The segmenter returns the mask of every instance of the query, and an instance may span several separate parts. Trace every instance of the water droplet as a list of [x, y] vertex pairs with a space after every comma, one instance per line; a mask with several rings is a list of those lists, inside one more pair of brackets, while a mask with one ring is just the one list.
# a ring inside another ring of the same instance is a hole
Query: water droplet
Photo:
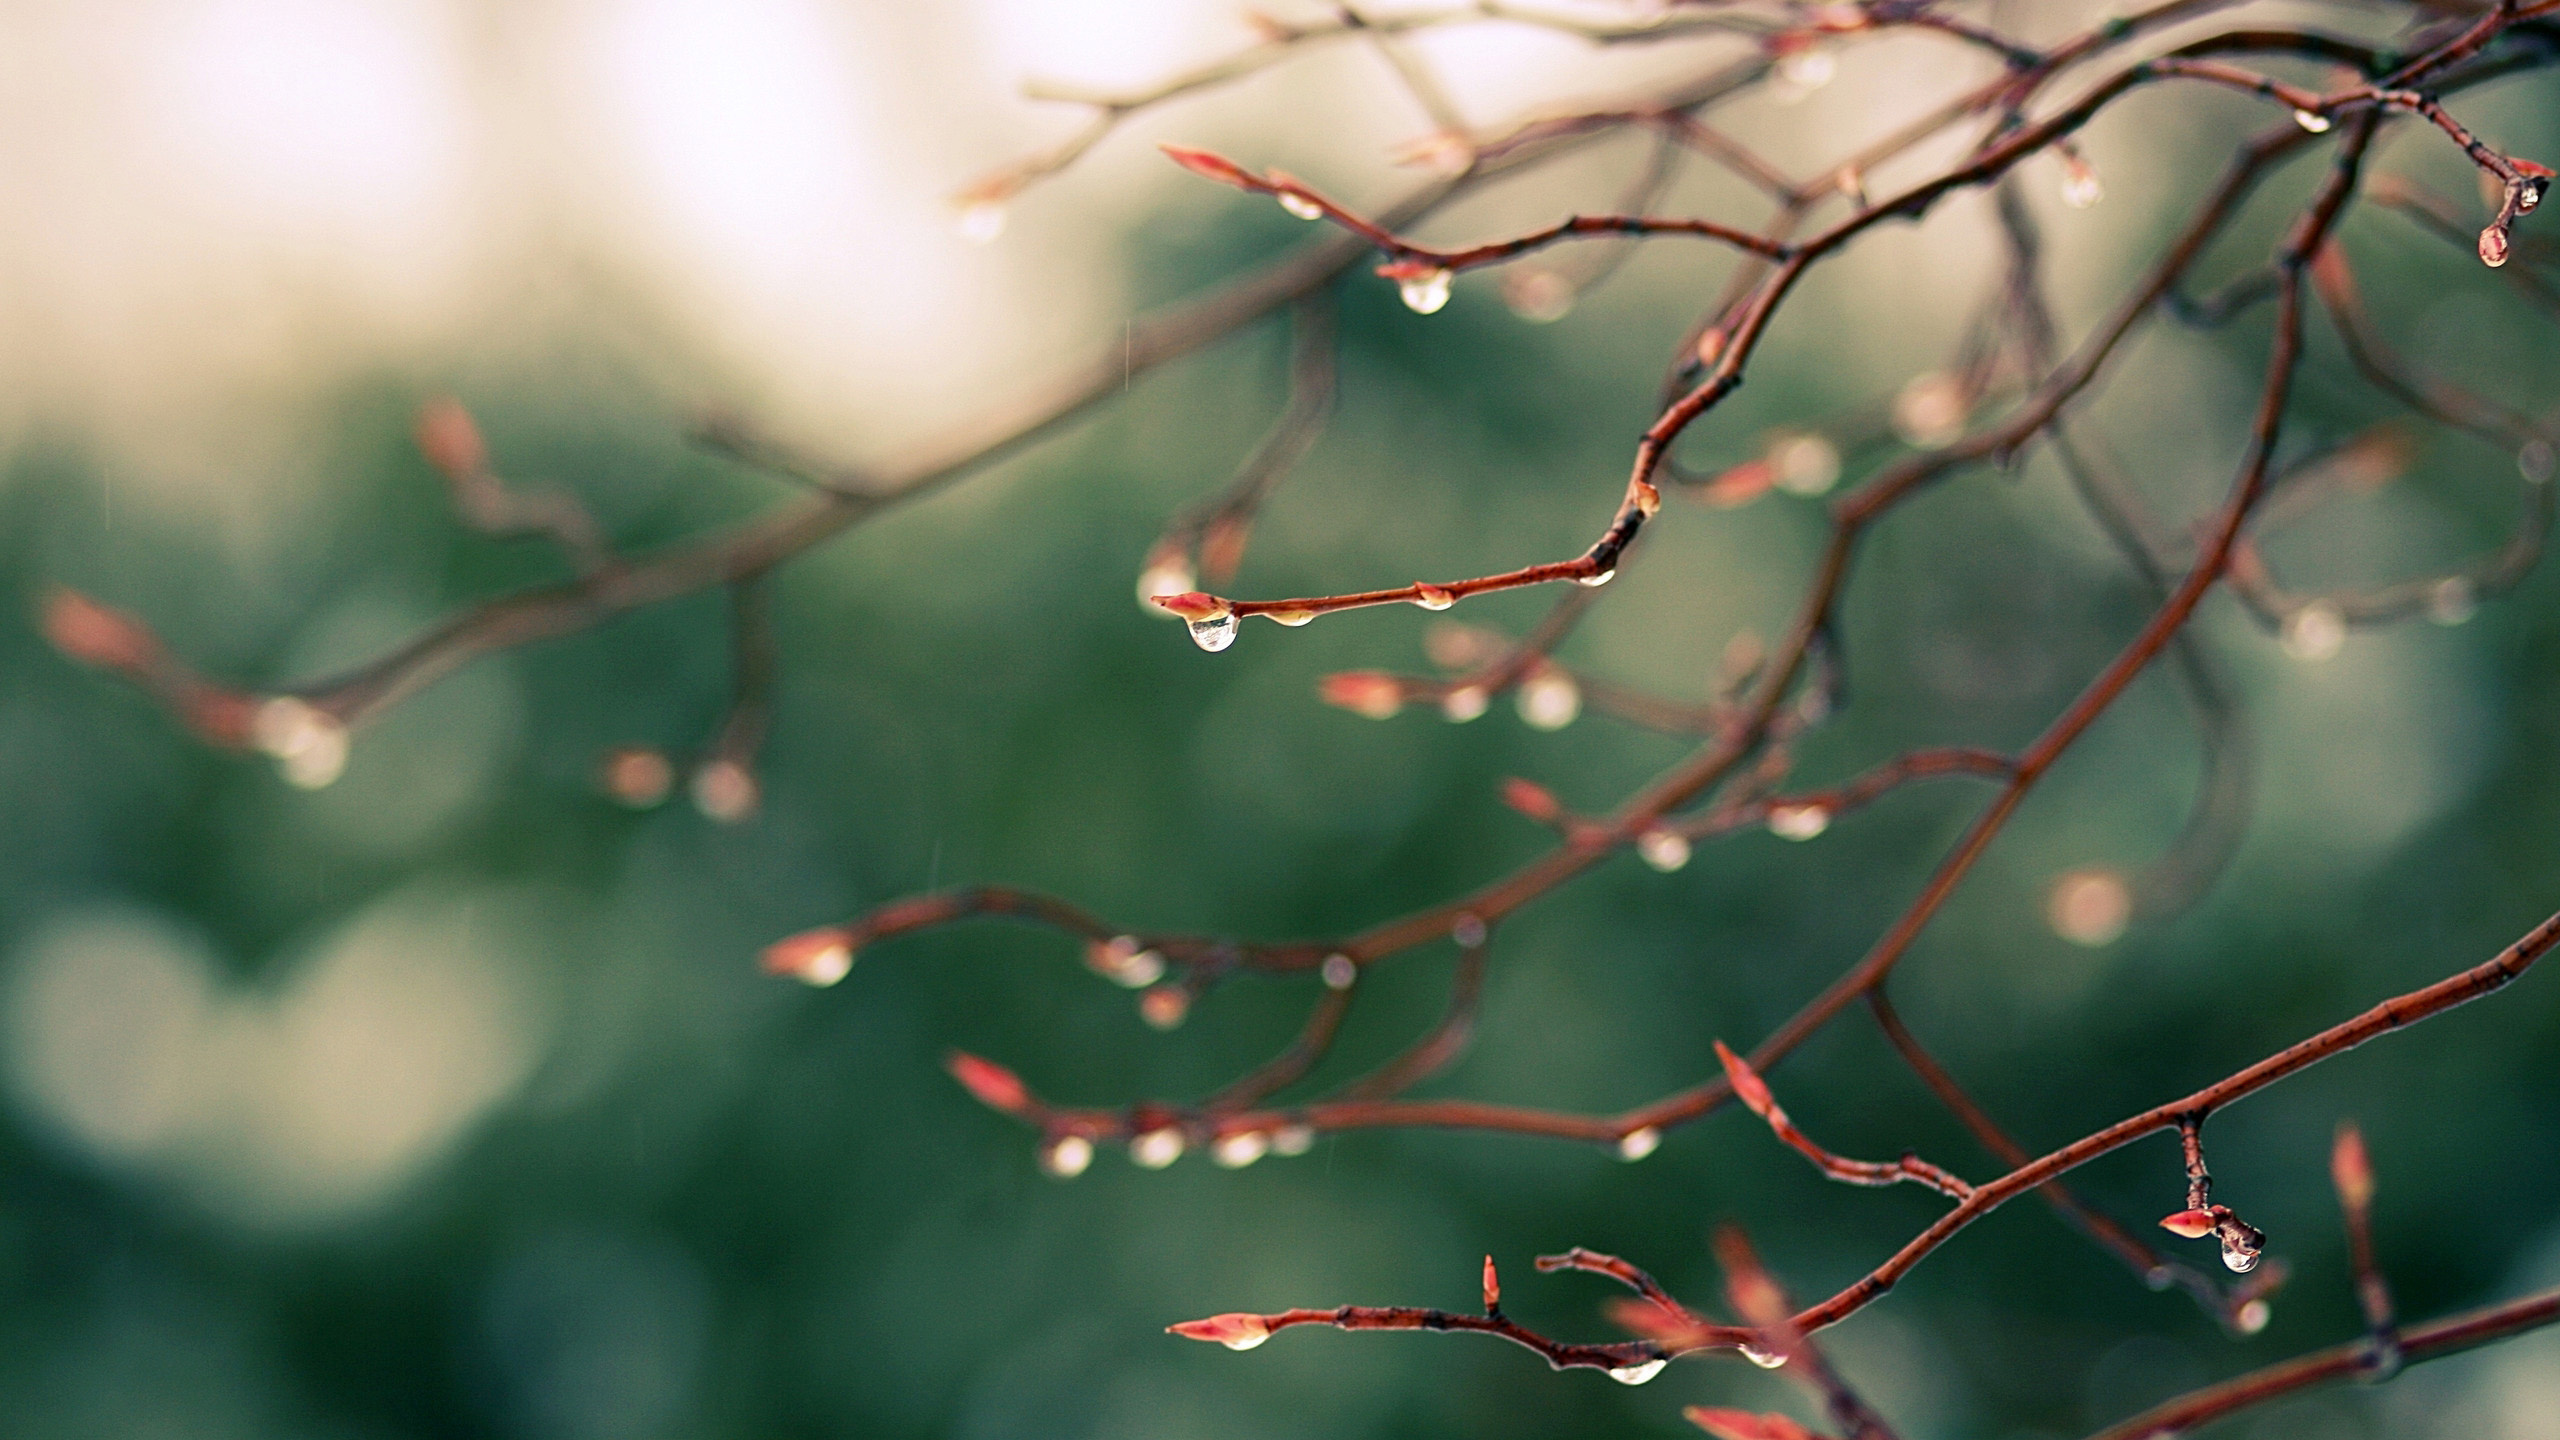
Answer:
[[794, 976], [812, 987], [825, 988], [837, 984], [847, 976], [854, 961], [854, 951], [850, 943], [840, 942], [818, 946], [806, 954], [792, 970]]
[[2255, 1335], [2263, 1331], [2271, 1319], [2271, 1306], [2264, 1298], [2253, 1298], [2241, 1304], [2234, 1316], [2234, 1327], [2243, 1335]]
[[1445, 588], [1418, 581], [1414, 586], [1415, 592], [1412, 603], [1425, 610], [1440, 611], [1450, 608], [1455, 602], [1454, 594]]
[[2478, 240], [2478, 255], [2486, 266], [2493, 268], [2503, 267], [2509, 258], [2510, 248], [2509, 236], [2503, 226], [2494, 223], [2481, 231]]
[[662, 802], [672, 790], [674, 776], [673, 767], [662, 753], [643, 747], [623, 747], [609, 753], [600, 768], [599, 785], [614, 800], [630, 809], [648, 809]]
[[2298, 109], [2293, 112], [2294, 122], [2307, 133], [2320, 134], [2328, 132], [2332, 127], [2332, 121], [2326, 116], [2307, 109]]
[[1227, 1349], [1239, 1352], [1252, 1350], [1269, 1340], [1269, 1331], [1258, 1323], [1220, 1341]]
[[1312, 1147], [1315, 1136], [1313, 1128], [1307, 1125], [1294, 1123], [1278, 1127], [1271, 1134], [1271, 1148], [1274, 1153], [1284, 1156], [1298, 1156], [1307, 1153]]
[[1826, 806], [1812, 804], [1782, 805], [1771, 808], [1766, 824], [1772, 833], [1782, 838], [1795, 841], [1808, 841], [1820, 835], [1827, 829], [1831, 814]]
[[1662, 1138], [1661, 1130], [1652, 1126], [1645, 1126], [1632, 1131], [1621, 1138], [1617, 1146], [1617, 1154], [1622, 1160], [1630, 1162], [1640, 1161], [1653, 1153], [1660, 1145]]
[[1306, 625], [1316, 618], [1316, 613], [1313, 609], [1295, 608], [1262, 612], [1271, 620], [1285, 627], [1294, 628]]
[[1609, 567], [1589, 575], [1576, 577], [1576, 583], [1587, 588], [1598, 588], [1607, 585], [1615, 578], [1617, 572], [1614, 564]]
[[1914, 377], [1898, 392], [1892, 408], [1892, 426], [1904, 443], [1919, 448], [1938, 448], [1961, 437], [1970, 407], [1961, 382], [1955, 376], [1931, 370]]
[[1177, 555], [1150, 563], [1137, 579], [1136, 592], [1140, 608], [1149, 615], [1161, 618], [1174, 618], [1171, 612], [1152, 603], [1155, 597], [1181, 594], [1191, 591], [1197, 583], [1197, 575], [1188, 560]]
[[1462, 912], [1454, 918], [1451, 928], [1451, 938], [1463, 948], [1470, 949], [1481, 947], [1486, 941], [1488, 932], [1484, 921], [1471, 912]]
[[691, 797], [698, 811], [709, 819], [722, 824], [735, 824], [751, 818], [760, 804], [760, 786], [746, 766], [735, 760], [723, 758], [708, 763], [695, 770], [690, 787]]
[[302, 789], [323, 789], [344, 774], [350, 740], [345, 726], [331, 715], [293, 696], [279, 696], [260, 704], [251, 720], [251, 738], [256, 747], [279, 762], [279, 770], [289, 784]]
[[2047, 917], [2056, 934], [2073, 943], [2094, 948], [2110, 944], [2122, 935], [2130, 918], [2132, 906], [2130, 890], [2122, 876], [2109, 868], [2089, 868], [2066, 873], [2055, 881], [2048, 898]]
[[2530, 213], [2539, 206], [2546, 192], [2550, 182], [2540, 177], [2528, 177], [2519, 183], [2517, 202], [2518, 214]]
[[1138, 1134], [1130, 1140], [1129, 1149], [1132, 1162], [1143, 1168], [1160, 1169], [1169, 1167], [1185, 1150], [1184, 1136], [1178, 1127], [1164, 1126]]
[[2065, 156], [2061, 197], [2069, 208], [2086, 210], [2093, 207], [2103, 199], [2103, 185], [2094, 167], [2080, 156]]
[[1289, 215], [1302, 220], [1311, 221], [1322, 219], [1324, 213], [1323, 208], [1312, 200], [1294, 192], [1283, 192], [1278, 196], [1279, 204]]
[[1784, 1366], [1786, 1359], [1783, 1354], [1763, 1350], [1747, 1344], [1738, 1347], [1742, 1356], [1759, 1368], [1774, 1370]]
[[1552, 270], [1530, 268], [1515, 270], [1505, 277], [1502, 294], [1506, 304], [1516, 316], [1531, 323], [1548, 324], [1561, 320], [1572, 310], [1576, 297], [1574, 287], [1566, 277]]
[[1772, 437], [1764, 453], [1774, 472], [1774, 484], [1780, 489], [1794, 495], [1810, 497], [1826, 493], [1836, 484], [1841, 472], [1841, 457], [1835, 445], [1823, 436], [1799, 433], [1783, 433]]
[[1073, 1178], [1087, 1169], [1093, 1157], [1093, 1148], [1089, 1140], [1080, 1135], [1068, 1134], [1053, 1139], [1039, 1153], [1039, 1163], [1044, 1172], [1061, 1179]]
[[1523, 682], [1516, 693], [1515, 702], [1522, 721], [1537, 730], [1556, 731], [1572, 723], [1578, 716], [1583, 701], [1579, 686], [1570, 674], [1560, 668], [1547, 666], [1534, 673]]
[[1348, 955], [1337, 953], [1325, 957], [1320, 970], [1321, 979], [1328, 988], [1339, 991], [1349, 989], [1358, 979], [1358, 966]]
[[1679, 870], [1689, 862], [1692, 852], [1691, 842], [1677, 831], [1665, 828], [1646, 830], [1637, 840], [1636, 847], [1640, 856], [1646, 864], [1660, 872], [1669, 873]]
[[992, 201], [979, 201], [963, 207], [957, 221], [957, 231], [964, 240], [974, 244], [990, 243], [1000, 236], [1005, 228], [1008, 216], [1004, 204]]
[[1186, 988], [1179, 985], [1164, 985], [1147, 990], [1141, 995], [1139, 1006], [1142, 1019], [1151, 1027], [1160, 1031], [1169, 1031], [1180, 1027], [1186, 1018], [1192, 1000]]
[[2520, 475], [2529, 483], [2540, 484], [2549, 482], [2555, 472], [2555, 450], [2549, 442], [2535, 438], [2523, 444], [2518, 450], [2517, 464]]
[[1187, 620], [1187, 627], [1196, 644], [1204, 651], [1215, 653], [1228, 648], [1234, 641], [1238, 627], [1237, 617], [1231, 609], [1222, 607], [1212, 613]]
[[1239, 1169], [1254, 1163], [1268, 1151], [1269, 1141], [1261, 1131], [1240, 1131], [1221, 1136], [1213, 1144], [1211, 1154], [1212, 1161], [1222, 1168]]
[[1656, 1377], [1667, 1365], [1667, 1360], [1661, 1357], [1655, 1357], [1643, 1361], [1619, 1367], [1612, 1368], [1607, 1371], [1610, 1378], [1626, 1385], [1641, 1385]]
[[1154, 984], [1165, 974], [1166, 962], [1160, 953], [1144, 946], [1135, 937], [1122, 935], [1108, 941], [1091, 943], [1087, 950], [1087, 964], [1096, 972], [1125, 987], [1139, 990]]
[[2427, 607], [2429, 618], [2437, 624], [2450, 627], [2461, 624], [2472, 618], [2477, 608], [2477, 594], [2473, 584], [2467, 577], [2453, 576], [2438, 582], [2429, 592]]
[[2246, 1273], [2254, 1269], [2259, 1262], [2260, 1252], [2236, 1244], [2226, 1235], [2222, 1245], [2222, 1259], [2227, 1268], [2234, 1273]]
[[1435, 269], [1399, 281], [1399, 294], [1407, 308], [1418, 314], [1430, 315], [1444, 308], [1450, 297], [1452, 275], [1445, 269]]
[[1489, 693], [1481, 686], [1462, 686], [1449, 692], [1442, 701], [1443, 715], [1452, 723], [1466, 723], [1481, 717], [1489, 706]]
[[2286, 618], [2282, 627], [2281, 642], [2286, 652], [2295, 659], [2312, 662], [2327, 660], [2340, 653], [2347, 635], [2347, 621], [2336, 606], [2323, 600], [2303, 605]]

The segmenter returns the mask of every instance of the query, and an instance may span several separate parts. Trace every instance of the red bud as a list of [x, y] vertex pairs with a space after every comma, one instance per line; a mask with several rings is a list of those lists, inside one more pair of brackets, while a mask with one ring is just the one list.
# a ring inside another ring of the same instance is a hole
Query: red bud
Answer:
[[2213, 1233], [2217, 1226], [2216, 1217], [2207, 1209], [2186, 1209], [2168, 1216], [2159, 1222], [2162, 1228], [2184, 1238], [2197, 1239]]
[[57, 587], [46, 598], [42, 623], [47, 639], [67, 657], [93, 666], [128, 671], [145, 669], [160, 657], [160, 644], [140, 621], [69, 588]]
[[1172, 160], [1186, 169], [1211, 180], [1250, 189], [1253, 177], [1241, 167], [1211, 151], [1165, 143], [1159, 148]]
[[953, 1077], [979, 1101], [990, 1108], [1006, 1114], [1020, 1115], [1031, 1107], [1030, 1096], [1020, 1079], [1008, 1068], [966, 1052], [953, 1050], [946, 1059], [946, 1067]]

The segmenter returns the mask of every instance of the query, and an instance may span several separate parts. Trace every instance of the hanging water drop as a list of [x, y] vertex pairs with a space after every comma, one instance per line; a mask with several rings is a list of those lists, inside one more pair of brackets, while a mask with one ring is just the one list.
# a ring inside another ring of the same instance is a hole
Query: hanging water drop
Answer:
[[1315, 610], [1303, 608], [1288, 608], [1262, 612], [1271, 620], [1285, 627], [1296, 628], [1310, 623], [1316, 616]]
[[1214, 1163], [1223, 1168], [1238, 1169], [1253, 1164], [1265, 1154], [1268, 1148], [1268, 1140], [1261, 1131], [1239, 1131], [1219, 1137], [1212, 1146], [1211, 1157]]
[[1538, 730], [1556, 731], [1572, 723], [1578, 716], [1583, 701], [1579, 686], [1570, 674], [1558, 667], [1546, 666], [1537, 671], [1521, 684], [1514, 700], [1523, 722]]
[[1297, 193], [1283, 191], [1278, 196], [1279, 204], [1290, 215], [1301, 220], [1312, 221], [1322, 218], [1324, 212], [1322, 207], [1311, 199]]
[[1452, 275], [1447, 269], [1433, 269], [1399, 280], [1399, 295], [1406, 307], [1419, 315], [1430, 315], [1444, 308], [1450, 298]]
[[260, 704], [251, 720], [251, 739], [257, 748], [276, 760], [286, 782], [300, 789], [323, 789], [344, 774], [350, 740], [345, 725], [335, 717], [293, 696], [279, 696]]
[[2245, 1247], [2226, 1234], [2222, 1243], [2222, 1259], [2227, 1268], [2235, 1273], [2246, 1273], [2254, 1269], [2259, 1261], [2261, 1252]]
[[1191, 637], [1202, 650], [1213, 653], [1223, 651], [1233, 643], [1238, 629], [1238, 619], [1231, 609], [1222, 606], [1211, 613], [1188, 619], [1186, 623]]
[[2281, 642], [2286, 652], [2295, 659], [2314, 662], [2332, 658], [2342, 649], [2347, 633], [2347, 621], [2337, 606], [2324, 600], [2303, 605], [2285, 619], [2282, 629]]
[[2483, 263], [2490, 268], [2503, 267], [2508, 261], [2510, 250], [2509, 234], [2502, 225], [2493, 223], [2481, 231], [2478, 240], [2478, 254]]
[[1661, 1144], [1662, 1134], [1658, 1127], [1644, 1126], [1630, 1132], [1620, 1139], [1617, 1148], [1618, 1157], [1627, 1162], [1640, 1161], [1654, 1152]]
[[960, 212], [956, 229], [963, 239], [974, 244], [990, 243], [1001, 235], [1006, 226], [1007, 214], [1005, 206], [996, 201], [981, 201], [965, 206]]
[[1613, 565], [1589, 575], [1576, 577], [1576, 583], [1588, 588], [1599, 588], [1611, 582], [1616, 576], [1616, 567]]
[[1743, 1357], [1759, 1368], [1774, 1370], [1783, 1367], [1787, 1361], [1784, 1354], [1762, 1350], [1750, 1345], [1746, 1344], [1738, 1347]]
[[1636, 849], [1646, 864], [1659, 872], [1670, 873], [1683, 868], [1691, 858], [1692, 846], [1687, 837], [1672, 829], [1656, 828], [1645, 831], [1637, 840]]
[[1132, 1162], [1146, 1169], [1163, 1169], [1175, 1162], [1185, 1150], [1185, 1139], [1178, 1127], [1166, 1126], [1141, 1133], [1130, 1140], [1129, 1149]]
[[1642, 1385], [1657, 1376], [1667, 1365], [1667, 1360], [1661, 1357], [1656, 1357], [1624, 1366], [1612, 1368], [1607, 1371], [1610, 1378], [1626, 1385]]
[[2061, 193], [2064, 203], [2071, 208], [2085, 210], [2093, 207], [2103, 199], [2103, 185], [2094, 167], [2083, 157], [2073, 154], [2065, 156], [2063, 181]]
[[1270, 1142], [1272, 1152], [1284, 1156], [1304, 1156], [1312, 1147], [1316, 1133], [1311, 1126], [1299, 1123], [1280, 1126], [1271, 1133]]
[[1778, 805], [1769, 812], [1766, 824], [1772, 833], [1782, 838], [1795, 841], [1807, 841], [1817, 837], [1826, 830], [1830, 820], [1830, 811], [1821, 804]]
[[2298, 109], [2293, 112], [2294, 122], [2305, 132], [2316, 135], [2328, 132], [2332, 127], [2332, 121], [2324, 115], [2308, 109]]
[[1462, 686], [1449, 692], [1442, 701], [1442, 708], [1445, 718], [1454, 723], [1467, 723], [1481, 717], [1489, 706], [1489, 693], [1481, 686]]
[[1039, 1163], [1044, 1172], [1061, 1179], [1073, 1178], [1084, 1172], [1091, 1162], [1093, 1151], [1090, 1141], [1080, 1135], [1061, 1135], [1039, 1151]]
[[1418, 581], [1414, 587], [1415, 593], [1412, 603], [1421, 608], [1432, 611], [1446, 610], [1455, 603], [1455, 597], [1449, 589]]
[[1336, 953], [1326, 957], [1320, 969], [1320, 976], [1327, 988], [1338, 991], [1349, 989], [1358, 979], [1358, 966], [1346, 954]]

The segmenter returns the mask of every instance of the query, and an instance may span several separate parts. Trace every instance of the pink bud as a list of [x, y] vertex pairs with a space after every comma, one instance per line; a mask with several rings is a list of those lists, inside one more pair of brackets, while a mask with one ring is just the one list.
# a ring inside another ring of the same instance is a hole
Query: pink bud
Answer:
[[2168, 1216], [2159, 1222], [2162, 1228], [2184, 1238], [2197, 1239], [2213, 1233], [2217, 1225], [2216, 1217], [2207, 1209], [2186, 1209]]
[[1510, 808], [1533, 820], [1543, 823], [1551, 823], [1561, 814], [1561, 807], [1555, 796], [1543, 786], [1524, 778], [1510, 777], [1503, 782], [1503, 799]]
[[981, 1103], [1002, 1113], [1018, 1115], [1030, 1109], [1030, 1097], [1022, 1082], [1012, 1071], [991, 1061], [954, 1049], [946, 1059], [946, 1067], [953, 1077]]
[[58, 586], [46, 598], [42, 624], [48, 640], [67, 657], [93, 666], [128, 671], [148, 668], [162, 653], [156, 639], [137, 619], [101, 604], [76, 591]]
[[1714, 1044], [1737, 1099], [1755, 1114], [1767, 1121], [1777, 1110], [1772, 1093], [1752, 1066], [1718, 1039]]
[[1500, 1286], [1494, 1259], [1488, 1254], [1484, 1261], [1482, 1276], [1482, 1291], [1484, 1308], [1489, 1312], [1498, 1308], [1500, 1299]]
[[1319, 683], [1320, 698], [1326, 703], [1374, 719], [1383, 719], [1393, 716], [1402, 706], [1403, 686], [1395, 677], [1379, 671], [1350, 671], [1326, 675]]
[[1186, 620], [1201, 619], [1213, 616], [1229, 608], [1226, 602], [1203, 592], [1192, 591], [1179, 594], [1151, 597], [1151, 602], [1160, 608]]
[[1167, 143], [1158, 147], [1173, 161], [1196, 174], [1221, 183], [1250, 188], [1253, 178], [1238, 165], [1210, 151]]
[[417, 415], [414, 428], [415, 441], [421, 453], [431, 465], [448, 476], [465, 477], [480, 474], [488, 463], [485, 441], [472, 416], [460, 403], [446, 396], [424, 403]]
[[1200, 1341], [1218, 1343], [1237, 1351], [1254, 1348], [1269, 1338], [1270, 1329], [1263, 1317], [1250, 1313], [1234, 1312], [1183, 1322], [1167, 1327], [1169, 1333]]
[[841, 927], [823, 927], [789, 937], [766, 948], [762, 956], [763, 968], [769, 973], [792, 977], [817, 986], [832, 985], [843, 978], [853, 962], [855, 945], [849, 933]]
[[2361, 1211], [2369, 1206], [2374, 1188], [2374, 1177], [2368, 1153], [2358, 1128], [2351, 1120], [2339, 1124], [2333, 1145], [2331, 1164], [2333, 1181], [2343, 1203], [2348, 1209]]

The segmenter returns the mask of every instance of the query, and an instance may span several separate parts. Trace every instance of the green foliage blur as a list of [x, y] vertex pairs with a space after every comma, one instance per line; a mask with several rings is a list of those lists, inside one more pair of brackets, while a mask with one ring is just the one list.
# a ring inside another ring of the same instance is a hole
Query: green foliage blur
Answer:
[[[1685, 1402], [1811, 1410], [1782, 1378], [1715, 1356], [1629, 1389], [1489, 1340], [1294, 1330], [1247, 1356], [1162, 1335], [1171, 1320], [1338, 1302], [1469, 1307], [1489, 1252], [1515, 1318], [1559, 1335], [1612, 1339], [1598, 1279], [1534, 1274], [1532, 1256], [1578, 1244], [1622, 1254], [1712, 1304], [1711, 1224], [1738, 1221], [1800, 1298], [1848, 1283], [1929, 1222], [1936, 1197], [1830, 1185], [1740, 1112], [1677, 1130], [1645, 1161], [1499, 1134], [1349, 1133], [1233, 1173], [1194, 1155], [1152, 1174], [1109, 1152], [1072, 1183], [1039, 1174], [1029, 1134], [960, 1094], [939, 1061], [960, 1046], [1075, 1104], [1199, 1096], [1283, 1044], [1316, 982], [1235, 981], [1160, 1035], [1059, 936], [989, 921], [878, 946], [824, 993], [759, 974], [761, 944], [918, 890], [985, 879], [1052, 891], [1135, 928], [1331, 935], [1442, 900], [1536, 855], [1543, 837], [1497, 800], [1508, 774], [1600, 811], [1684, 752], [1599, 714], [1542, 734], [1502, 705], [1466, 726], [1414, 709], [1381, 724], [1315, 702], [1327, 671], [1423, 668], [1419, 611], [1363, 611], [1204, 654], [1132, 603], [1131, 582], [1165, 515], [1221, 481], [1279, 406], [1286, 337], [1270, 324], [1159, 375], [1027, 455], [811, 553], [779, 576], [780, 694], [756, 818], [724, 827], [676, 800], [634, 813], [598, 793], [597, 759], [616, 744], [699, 747], [726, 700], [727, 619], [701, 595], [479, 663], [358, 736], [345, 779], [317, 792], [192, 741], [135, 693], [55, 656], [26, 622], [0, 633], [0, 1430], [54, 1437], [1384, 1437], [1679, 1436]], [[2240, 856], [2196, 909], [2088, 949], [2046, 923], [2047, 888], [2073, 868], [2144, 865], [2178, 831], [2198, 764], [2185, 704], [2155, 673], [2051, 777], [1893, 981], [1903, 1014], [2030, 1147], [2053, 1147], [2496, 951], [2560, 900], [2560, 577], [2546, 567], [2464, 624], [2355, 633], [2334, 659], [2298, 661], [2221, 596], [2197, 629], [2242, 685], [2260, 788]], [[2342, 1058], [2217, 1116], [2207, 1135], [2218, 1187], [2294, 1270], [2262, 1335], [2235, 1341], [2025, 1200], [1988, 1218], [1827, 1339], [1841, 1366], [1914, 1440], [2073, 1435], [2182, 1388], [2356, 1333], [2325, 1153], [2336, 1120], [2358, 1119], [2379, 1166], [2379, 1245], [2406, 1314], [2428, 1316], [2560, 1278], [2560, 975], [2536, 972], [2508, 993]], [[1668, 350], [1727, 260], [1652, 251], [1551, 328], [1515, 320], [1481, 276], [1427, 320], [1363, 275], [1343, 285], [1340, 413], [1257, 531], [1238, 593], [1311, 593], [1481, 572], [1578, 551], [1606, 515]], [[1606, 1112], [1697, 1082], [1828, 984], [1886, 927], [1987, 792], [1958, 779], [1910, 787], [1804, 845], [1753, 832], [1706, 844], [1674, 875], [1618, 858], [1499, 928], [1474, 1048], [1423, 1092]], [[255, 685], [329, 674], [480, 598], [564, 573], [542, 546], [468, 532], [407, 440], [411, 408], [450, 376], [352, 377], [309, 435], [332, 482], [246, 561], [171, 510], [119, 505], [113, 466], [73, 427], [27, 432], [0, 470], [0, 588], [26, 616], [60, 583], [136, 612], [211, 673]], [[1951, 478], [1880, 528], [1847, 595], [1847, 710], [1802, 747], [1798, 776], [1825, 784], [1916, 744], [2022, 744], [2139, 625], [2146, 602], [2046, 458]], [[569, 372], [462, 379], [505, 474], [574, 490], [626, 548], [647, 549], [790, 500], [789, 486], [686, 447], [683, 415], [597, 336]], [[1782, 626], [1822, 535], [1820, 502], [1776, 493], [1729, 512], [1679, 500], [1564, 656], [1598, 676], [1696, 700], [1734, 633]], [[1863, 320], [1968, 203], [1878, 241], [1892, 260], [1813, 285], [1738, 399], [1683, 451], [1701, 467], [1745, 459], [1761, 431], [1872, 409], [1952, 342]], [[2227, 482], [2269, 330], [2262, 310], [2219, 332], [2149, 330], [2087, 421], [2163, 516], [2196, 512]], [[2514, 458], [2420, 426], [2409, 474], [2305, 517], [2269, 553], [2301, 589], [2406, 578], [2499, 543], [2521, 502]], [[2376, 313], [2411, 356], [2547, 414], [2560, 343], [2475, 264], [2388, 215], [2346, 231]], [[2232, 1436], [2560, 1435], [2560, 1347], [2531, 1341], [2235, 1423]], [[1798, 1122], [1842, 1154], [1922, 1154], [1978, 1180], [1998, 1172], [1851, 1012], [1770, 1077]], [[2143, 125], [2169, 128], [2098, 225], [2042, 203], [2053, 248], [2099, 247], [2081, 325], [2213, 168], [2223, 130], [2152, 109], [2092, 137], [2102, 165]], [[1303, 234], [1263, 203], [1221, 198], [1131, 229], [1123, 260], [1144, 300], [1193, 292]], [[1447, 946], [1382, 965], [1318, 1083], [1355, 1074], [1431, 1022], [1447, 987]], [[2184, 1195], [2173, 1141], [2156, 1139], [2073, 1177], [2087, 1199], [2142, 1232]], [[2295, 445], [2337, 440], [2391, 415], [2317, 326]], [[2313, 175], [2306, 161], [2272, 184], [2209, 270], [2228, 276], [2262, 252]], [[1549, 597], [1503, 596], [1448, 617], [1519, 631]], [[2503, 109], [2508, 144], [2560, 139], [2529, 89]], [[2460, 195], [2461, 173], [2408, 136], [2388, 156]]]

